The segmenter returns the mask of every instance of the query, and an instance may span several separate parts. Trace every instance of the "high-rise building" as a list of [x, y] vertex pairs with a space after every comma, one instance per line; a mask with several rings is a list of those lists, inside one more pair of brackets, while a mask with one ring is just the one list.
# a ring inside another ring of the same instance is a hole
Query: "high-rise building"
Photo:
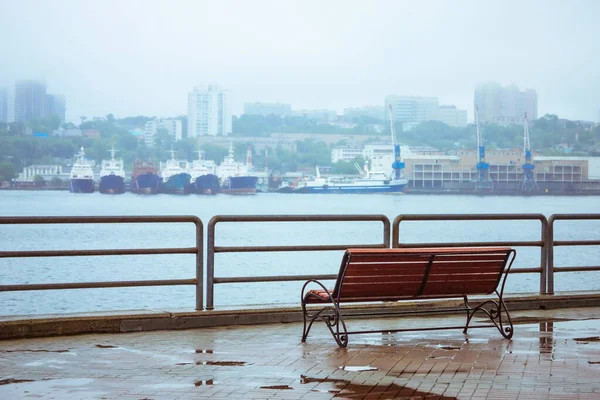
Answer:
[[46, 87], [44, 83], [32, 80], [22, 80], [16, 82], [14, 95], [15, 119], [17, 121], [28, 121], [35, 118], [42, 118], [45, 116], [46, 100]]
[[450, 126], [457, 127], [465, 127], [467, 124], [467, 111], [459, 109], [453, 105], [441, 105], [439, 109], [439, 115], [440, 121]]
[[[391, 104], [395, 122], [402, 122], [404, 130], [409, 130], [423, 122], [430, 121], [440, 121], [440, 110], [438, 97], [422, 97], [402, 96], [390, 95], [385, 98], [385, 109], [388, 111]], [[389, 111], [385, 119], [389, 121]]]
[[8, 122], [8, 92], [7, 88], [0, 88], [0, 122]]
[[159, 119], [157, 120], [151, 120], [146, 122], [144, 129], [144, 141], [147, 146], [152, 147], [154, 144], [155, 137], [159, 129], [163, 129], [170, 135], [174, 137], [176, 141], [182, 140], [182, 121], [179, 119]]
[[511, 85], [504, 87], [496, 82], [487, 82], [476, 85], [474, 96], [474, 107], [478, 107], [479, 111], [479, 121], [483, 123], [495, 123], [501, 125], [520, 124], [524, 121], [525, 112], [530, 120], [537, 119], [538, 115], [538, 103], [537, 94], [534, 89], [527, 89], [521, 92], [516, 85]]
[[266, 116], [270, 115], [283, 116], [287, 116], [292, 115], [291, 104], [279, 103], [270, 103], [255, 102], [251, 103], [244, 103], [244, 114], [253, 115], [259, 115]]
[[197, 86], [188, 94], [188, 137], [194, 137], [206, 135], [214, 136], [219, 135], [225, 136], [231, 133], [231, 126], [232, 122], [231, 113], [229, 106], [229, 91], [216, 85], [212, 84], [205, 86]]
[[66, 116], [65, 97], [61, 95], [57, 95], [47, 94], [46, 97], [45, 112], [45, 116], [58, 116], [62, 124], [65, 120]]

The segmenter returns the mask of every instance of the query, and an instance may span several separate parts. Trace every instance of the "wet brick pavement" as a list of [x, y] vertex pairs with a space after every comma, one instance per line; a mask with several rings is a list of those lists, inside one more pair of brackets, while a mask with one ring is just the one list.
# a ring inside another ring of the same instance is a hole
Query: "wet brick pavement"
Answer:
[[[474, 329], [464, 336], [460, 330], [351, 335], [348, 349], [339, 349], [322, 323], [314, 326], [306, 344], [300, 343], [302, 325], [297, 323], [122, 334], [89, 335], [6, 341], [0, 342], [0, 399], [194, 399], [203, 398], [226, 399], [327, 399], [331, 398], [374, 399], [600, 399], [600, 308], [583, 308], [535, 312], [527, 311], [512, 314], [518, 324], [512, 341], [503, 339], [495, 329]], [[463, 322], [462, 316], [438, 318], [403, 318], [349, 321], [350, 328], [425, 326], [438, 326]]]

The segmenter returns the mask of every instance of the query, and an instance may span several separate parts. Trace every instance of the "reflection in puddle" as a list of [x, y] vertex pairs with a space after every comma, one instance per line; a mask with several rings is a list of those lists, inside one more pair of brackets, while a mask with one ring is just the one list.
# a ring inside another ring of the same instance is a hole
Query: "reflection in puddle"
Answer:
[[119, 346], [111, 345], [107, 345], [97, 344], [96, 347], [99, 348], [105, 349], [112, 348], [116, 348]]
[[339, 370], [340, 369], [347, 371], [357, 372], [366, 371], [375, 371], [379, 370], [375, 367], [369, 366], [339, 366]]
[[456, 400], [456, 397], [451, 397], [439, 395], [432, 393], [417, 391], [407, 387], [395, 384], [369, 385], [364, 385], [353, 383], [347, 380], [331, 378], [313, 378], [301, 375], [300, 384], [321, 383], [331, 383], [335, 387], [329, 388], [320, 388], [311, 390], [312, 392], [335, 393], [334, 397], [355, 397], [350, 395], [367, 396], [382, 399], [395, 399], [400, 391], [407, 394], [407, 398], [416, 399], [422, 399], [430, 397], [440, 400]]
[[212, 354], [214, 353], [213, 350], [205, 350], [201, 349], [197, 349], [196, 348], [195, 353], [199, 354], [201, 353], [208, 354]]
[[24, 379], [20, 379], [8, 378], [6, 379], [1, 379], [0, 381], [0, 385], [4, 385], [11, 384], [27, 382], [34, 382], [34, 380]]
[[276, 385], [272, 386], [260, 386], [260, 389], [265, 389], [282, 390], [293, 390], [293, 388], [288, 385]]
[[205, 365], [224, 366], [242, 366], [246, 364], [246, 362], [240, 361], [199, 361], [195, 363], [197, 364], [195, 365]]
[[578, 338], [574, 338], [574, 340], [581, 343], [581, 344], [585, 344], [591, 342], [600, 342], [600, 337], [596, 336], [597, 337], [588, 337]]
[[68, 350], [55, 350], [35, 349], [32, 350], [28, 349], [15, 349], [13, 350], [0, 350], [0, 353], [5, 353], [24, 352], [42, 352], [47, 353], [45, 352], [65, 353], [70, 351]]
[[194, 383], [195, 386], [214, 385], [216, 382], [212, 379], [208, 379], [210, 380], [199, 380]]

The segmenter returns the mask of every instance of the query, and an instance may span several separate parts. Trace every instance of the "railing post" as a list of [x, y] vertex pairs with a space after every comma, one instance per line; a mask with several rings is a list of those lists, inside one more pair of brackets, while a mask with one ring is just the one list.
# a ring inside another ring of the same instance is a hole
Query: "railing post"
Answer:
[[382, 221], [384, 226], [383, 233], [383, 242], [386, 248], [390, 248], [392, 247], [390, 243], [390, 222], [389, 220], [386, 216]]
[[207, 277], [206, 282], [207, 286], [206, 291], [206, 310], [214, 310], [214, 261], [215, 253], [214, 249], [215, 243], [215, 225], [216, 225], [218, 216], [214, 216], [216, 217], [211, 218], [208, 224], [207, 229]]
[[547, 255], [547, 294], [554, 294], [554, 229], [555, 215], [552, 215], [548, 221], [547, 238], [547, 244], [548, 248]]
[[548, 239], [548, 220], [544, 217], [541, 221], [542, 226], [541, 233], [541, 239], [542, 243], [540, 259], [541, 266], [542, 270], [540, 278], [540, 294], [547, 294], [549, 293], [554, 294], [548, 289], [549, 284], [548, 257], [548, 251], [552, 246]]
[[196, 229], [196, 297], [196, 310], [203, 310], [204, 302], [204, 283], [203, 276], [204, 278], [203, 263], [203, 225], [202, 220], [198, 219], [194, 221]]

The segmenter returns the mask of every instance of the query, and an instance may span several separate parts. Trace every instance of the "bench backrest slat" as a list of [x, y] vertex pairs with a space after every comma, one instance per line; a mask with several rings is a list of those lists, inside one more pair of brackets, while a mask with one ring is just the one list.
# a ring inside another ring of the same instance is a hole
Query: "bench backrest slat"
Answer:
[[493, 293], [497, 288], [512, 250], [508, 248], [428, 248], [424, 249], [348, 249], [344, 256], [332, 296], [340, 301], [392, 301], [420, 297], [453, 297], [478, 294], [484, 295]]

